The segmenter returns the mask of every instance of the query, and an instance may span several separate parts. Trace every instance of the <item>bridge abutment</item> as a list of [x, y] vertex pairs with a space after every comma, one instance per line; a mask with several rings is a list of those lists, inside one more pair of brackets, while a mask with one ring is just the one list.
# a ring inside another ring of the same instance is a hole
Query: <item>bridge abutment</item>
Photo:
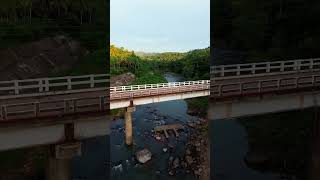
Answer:
[[131, 145], [133, 144], [133, 134], [132, 117], [132, 112], [136, 111], [134, 106], [130, 106], [125, 109], [125, 137], [126, 145], [130, 146]]

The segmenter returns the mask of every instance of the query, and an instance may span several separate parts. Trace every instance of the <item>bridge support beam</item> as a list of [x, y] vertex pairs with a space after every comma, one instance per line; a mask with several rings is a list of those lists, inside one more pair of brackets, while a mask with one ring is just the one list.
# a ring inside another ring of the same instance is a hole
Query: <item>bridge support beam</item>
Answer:
[[125, 113], [125, 137], [126, 145], [130, 146], [131, 145], [133, 144], [133, 135], [132, 118], [132, 112], [136, 111], [134, 106], [130, 106], [126, 108]]
[[53, 145], [49, 147], [49, 156], [47, 164], [46, 175], [48, 180], [58, 180], [56, 179], [63, 180], [71, 180], [71, 161], [74, 156], [81, 155], [81, 143], [79, 142], [71, 142], [73, 143], [68, 143], [57, 145]]

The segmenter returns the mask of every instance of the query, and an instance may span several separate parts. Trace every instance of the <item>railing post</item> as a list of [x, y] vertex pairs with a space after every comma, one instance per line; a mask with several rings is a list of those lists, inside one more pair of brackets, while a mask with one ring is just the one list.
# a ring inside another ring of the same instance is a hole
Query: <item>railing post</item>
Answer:
[[18, 95], [19, 93], [19, 83], [16, 79], [14, 82], [14, 86], [15, 94]]
[[67, 79], [68, 86], [68, 90], [71, 90], [72, 88], [71, 82], [71, 78], [69, 76]]
[[103, 111], [104, 109], [104, 97], [102, 96], [99, 97], [100, 103], [100, 111]]
[[221, 77], [224, 77], [224, 66], [222, 66], [221, 69]]
[[238, 63], [237, 68], [237, 75], [239, 76], [241, 71], [240, 70], [240, 65]]
[[310, 64], [309, 68], [312, 70], [313, 69], [314, 61], [312, 60], [310, 60]]
[[270, 63], [268, 61], [267, 66], [266, 72], [269, 73], [270, 71]]
[[280, 67], [280, 71], [283, 72], [284, 70], [284, 62], [281, 62]]
[[34, 105], [35, 111], [35, 115], [34, 113], [35, 117], [39, 117], [38, 116], [40, 112], [40, 103], [39, 102], [35, 102]]
[[293, 67], [294, 65], [293, 70], [297, 70], [297, 61], [294, 61], [294, 63]]
[[43, 85], [41, 84], [43, 84], [42, 80], [39, 80], [38, 85], [39, 83], [39, 92], [43, 92]]
[[296, 66], [297, 69], [296, 70], [300, 71], [301, 69], [301, 61], [296, 61], [296, 64], [297, 68]]
[[90, 75], [90, 87], [93, 88], [94, 88], [94, 84], [95, 86], [94, 81], [94, 75]]
[[49, 80], [47, 79], [45, 79], [45, 91], [48, 92], [49, 90]]
[[252, 64], [252, 65], [251, 69], [252, 67], [251, 73], [254, 74], [255, 74], [255, 72], [256, 64]]
[[7, 108], [4, 104], [2, 107], [1, 105], [1, 112], [2, 120], [7, 120]]

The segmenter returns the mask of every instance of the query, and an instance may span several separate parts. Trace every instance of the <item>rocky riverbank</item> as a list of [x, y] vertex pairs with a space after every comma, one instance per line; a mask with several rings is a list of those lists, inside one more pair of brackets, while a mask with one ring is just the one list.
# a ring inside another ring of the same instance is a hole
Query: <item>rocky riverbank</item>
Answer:
[[[168, 162], [168, 174], [172, 176], [176, 174], [181, 170], [188, 174], [193, 174], [197, 179], [206, 180], [210, 180], [210, 161], [209, 155], [210, 151], [209, 147], [208, 128], [208, 124], [207, 120], [201, 118], [197, 121], [193, 122], [188, 122], [188, 127], [194, 130], [189, 139], [186, 145], [185, 152], [184, 156], [182, 158], [170, 156]], [[164, 153], [168, 149], [163, 149]]]

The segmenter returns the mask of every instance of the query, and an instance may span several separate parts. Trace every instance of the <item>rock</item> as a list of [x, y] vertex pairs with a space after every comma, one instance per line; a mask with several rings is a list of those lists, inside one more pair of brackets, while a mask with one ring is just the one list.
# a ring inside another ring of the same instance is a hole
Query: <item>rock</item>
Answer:
[[188, 125], [189, 127], [194, 128], [196, 127], [196, 124], [192, 122], [189, 122]]
[[174, 157], [172, 156], [170, 156], [169, 159], [169, 163], [171, 163], [173, 161]]
[[190, 155], [191, 153], [190, 149], [187, 149], [186, 152], [187, 155]]
[[175, 175], [174, 174], [174, 171], [173, 170], [169, 170], [168, 174], [171, 176]]
[[112, 168], [116, 171], [118, 171], [122, 172], [123, 170], [122, 164], [120, 164], [115, 166]]
[[137, 152], [136, 155], [137, 160], [141, 163], [143, 164], [150, 160], [151, 160], [152, 156], [152, 154], [149, 150], [145, 148], [145, 149], [142, 150]]
[[200, 152], [201, 150], [200, 146], [199, 148], [198, 146], [196, 149], [197, 152]]
[[155, 135], [155, 139], [159, 141], [161, 140], [161, 137], [159, 135]]
[[183, 168], [187, 168], [188, 164], [184, 161], [181, 161], [181, 165]]
[[179, 167], [180, 165], [180, 161], [178, 157], [177, 156], [174, 160], [172, 165], [174, 169]]
[[190, 166], [194, 161], [192, 157], [190, 156], [186, 156], [185, 158], [188, 165]]
[[163, 148], [163, 152], [167, 152], [168, 148]]

